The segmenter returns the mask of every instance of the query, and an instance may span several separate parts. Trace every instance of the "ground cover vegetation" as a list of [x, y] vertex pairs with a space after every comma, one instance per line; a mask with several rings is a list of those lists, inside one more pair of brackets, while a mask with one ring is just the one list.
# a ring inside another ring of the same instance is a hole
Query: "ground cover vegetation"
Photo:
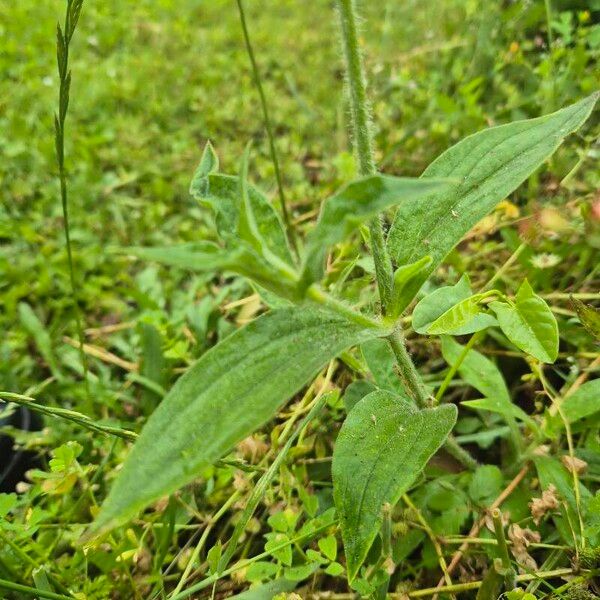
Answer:
[[600, 214], [597, 104], [600, 5], [562, 0], [496, 3], [462, 0], [363, 3], [258, 1], [98, 3], [79, 0], [42, 4], [26, 1], [0, 5], [2, 50], [0, 256], [0, 395], [1, 403], [0, 587], [5, 598], [338, 598], [475, 597], [479, 599], [594, 598], [600, 566], [600, 377]]

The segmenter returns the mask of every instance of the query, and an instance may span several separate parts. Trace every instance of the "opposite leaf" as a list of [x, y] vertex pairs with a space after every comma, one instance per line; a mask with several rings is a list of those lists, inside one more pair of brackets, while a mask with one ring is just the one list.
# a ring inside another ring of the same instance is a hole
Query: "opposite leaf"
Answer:
[[407, 400], [387, 391], [376, 391], [364, 398], [352, 409], [342, 427], [334, 448], [332, 470], [334, 489], [334, 499], [341, 526], [349, 579], [351, 581], [355, 578], [381, 526], [383, 505], [387, 503], [394, 505], [422, 471], [430, 458], [443, 443], [455, 424], [457, 412], [454, 405], [446, 405], [431, 409], [417, 410]]
[[[461, 335], [475, 332], [497, 324], [493, 316], [481, 312], [477, 302], [480, 296], [473, 296], [470, 287], [468, 277], [464, 275], [455, 286], [446, 286], [439, 288], [421, 300], [417, 305], [413, 313], [412, 325], [416, 332], [423, 334], [430, 333], [442, 333], [456, 335]], [[436, 325], [436, 330], [432, 331], [433, 325]]]
[[445, 152], [429, 166], [423, 174], [423, 178], [458, 178], [461, 182], [451, 189], [434, 195], [425, 202], [414, 203], [408, 202], [400, 205], [388, 237], [388, 248], [393, 259], [400, 265], [412, 263], [427, 255], [432, 257], [432, 262], [420, 277], [422, 284], [469, 230], [509, 194], [513, 191], [555, 151], [566, 136], [578, 129], [589, 116], [599, 94], [594, 94], [577, 103], [551, 114], [539, 118], [517, 122], [488, 129], [466, 138]]
[[302, 279], [306, 286], [321, 279], [324, 271], [324, 261], [327, 248], [341, 241], [355, 231], [359, 225], [390, 207], [402, 203], [415, 203], [435, 192], [441, 192], [450, 188], [447, 181], [402, 178], [379, 175], [373, 175], [349, 183], [333, 196], [324, 201], [317, 224], [307, 237]]
[[228, 337], [201, 357], [176, 383], [147, 422], [126, 461], [92, 528], [93, 533], [107, 530], [133, 517], [140, 510], [159, 497], [169, 494], [196, 478], [202, 469], [230, 451], [236, 444], [270, 419], [284, 402], [310, 380], [323, 365], [345, 349], [389, 332], [383, 329], [365, 329], [327, 311], [303, 306], [277, 310], [262, 316]]
[[534, 293], [529, 283], [526, 279], [520, 287], [517, 293], [514, 304], [498, 301], [490, 303], [490, 307], [496, 314], [500, 327], [509, 340], [524, 352], [545, 363], [552, 363], [557, 359], [559, 343], [558, 325], [555, 318], [545, 301]]

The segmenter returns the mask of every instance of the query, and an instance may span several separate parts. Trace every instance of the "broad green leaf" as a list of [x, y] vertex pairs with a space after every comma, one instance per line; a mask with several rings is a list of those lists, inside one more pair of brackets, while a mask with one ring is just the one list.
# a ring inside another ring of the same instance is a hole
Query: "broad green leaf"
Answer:
[[[212, 146], [207, 145], [199, 166], [193, 177], [190, 189], [190, 194], [203, 205], [214, 211], [218, 233], [226, 241], [235, 240], [239, 225], [241, 200], [240, 193], [240, 182], [238, 177], [217, 173], [218, 162]], [[258, 229], [271, 252], [287, 264], [292, 265], [293, 261], [283, 225], [278, 214], [263, 193], [253, 186], [248, 186], [247, 191], [249, 200]]]
[[[439, 288], [421, 300], [414, 309], [412, 319], [412, 325], [416, 332], [423, 334], [430, 333], [430, 327], [441, 317], [453, 309], [456, 305], [473, 298], [467, 275], [463, 275], [457, 284]], [[445, 330], [441, 332], [456, 335], [471, 333], [497, 324], [496, 320], [490, 315], [474, 311], [470, 313], [457, 309], [457, 315], [467, 317], [464, 321], [456, 321], [454, 326], [449, 330]], [[452, 312], [447, 317], [450, 326], [453, 320]]]
[[407, 265], [400, 266], [394, 273], [394, 283], [393, 296], [390, 311], [391, 317], [398, 317], [415, 296], [421, 286], [420, 274], [431, 264], [431, 256], [426, 256], [415, 262]]
[[386, 391], [376, 391], [361, 400], [349, 414], [341, 429], [334, 448], [332, 470], [334, 489], [334, 499], [342, 531], [349, 581], [354, 580], [377, 534], [382, 522], [382, 507], [387, 503], [394, 505], [422, 471], [430, 458], [443, 443], [455, 424], [457, 412], [454, 405], [446, 405], [435, 408], [419, 410], [413, 407], [408, 400]]
[[360, 224], [390, 207], [402, 203], [415, 203], [435, 192], [440, 192], [449, 188], [449, 183], [445, 181], [403, 178], [380, 175], [372, 175], [349, 183], [333, 196], [324, 201], [317, 224], [307, 237], [302, 278], [305, 287], [321, 279], [324, 271], [324, 262], [327, 248], [343, 240], [356, 230]]
[[516, 122], [491, 128], [469, 136], [445, 152], [429, 166], [423, 174], [423, 178], [457, 178], [461, 182], [449, 191], [434, 194], [424, 202], [408, 202], [400, 205], [388, 236], [388, 247], [391, 255], [398, 265], [410, 264], [427, 255], [432, 256], [432, 262], [420, 276], [422, 284], [469, 230], [524, 181], [556, 150], [566, 136], [578, 129], [588, 118], [599, 95], [592, 95], [559, 111], [539, 118]]
[[245, 243], [240, 241], [233, 249], [224, 249], [210, 242], [203, 241], [163, 247], [134, 247], [124, 248], [119, 251], [139, 258], [158, 262], [162, 264], [204, 273], [222, 270], [228, 270], [247, 277], [264, 288], [284, 298], [299, 300], [299, 293], [297, 287], [297, 281], [291, 269], [279, 270], [256, 253], [254, 249]]
[[502, 331], [513, 344], [528, 354], [545, 363], [552, 363], [557, 359], [559, 342], [558, 326], [555, 318], [545, 301], [534, 293], [529, 283], [526, 279], [521, 285], [517, 293], [514, 303], [496, 301], [489, 304], [495, 313]]
[[598, 341], [600, 341], [600, 309], [584, 303], [573, 297], [571, 299], [580, 321], [584, 328]]
[[377, 386], [369, 380], [359, 379], [349, 384], [344, 393], [343, 402], [347, 413], [351, 411], [360, 400], [372, 392], [377, 390]]
[[155, 499], [173, 492], [198, 476], [199, 472], [231, 450], [236, 444], [270, 419], [283, 403], [306, 384], [324, 364], [348, 347], [360, 344], [371, 338], [389, 333], [386, 329], [366, 329], [326, 310], [303, 306], [276, 310], [260, 317], [228, 337], [201, 357], [177, 382], [150, 417], [128, 457], [93, 527], [92, 532], [103, 531], [126, 521]]
[[[475, 350], [470, 349], [462, 361], [458, 369], [460, 376], [469, 384], [486, 397], [492, 397], [511, 405], [510, 395], [503, 377], [497, 366], [489, 359]], [[451, 337], [444, 335], [441, 339], [442, 354], [448, 365], [453, 366], [458, 362], [465, 348]]]

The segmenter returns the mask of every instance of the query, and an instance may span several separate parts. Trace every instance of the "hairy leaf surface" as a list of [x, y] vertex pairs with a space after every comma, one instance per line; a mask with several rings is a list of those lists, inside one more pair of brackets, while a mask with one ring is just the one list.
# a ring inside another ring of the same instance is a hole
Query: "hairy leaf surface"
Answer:
[[423, 174], [422, 178], [458, 178], [461, 182], [450, 190], [435, 194], [425, 202], [407, 202], [400, 205], [388, 237], [388, 247], [391, 255], [399, 265], [410, 264], [427, 255], [432, 256], [432, 262], [420, 276], [423, 283], [450, 251], [474, 225], [515, 189], [555, 151], [566, 136], [578, 129], [589, 116], [599, 94], [594, 94], [576, 103], [547, 116], [494, 127], [469, 136], [445, 152], [429, 166]]
[[383, 329], [365, 329], [325, 310], [303, 306], [280, 309], [264, 315], [228, 337], [201, 357], [177, 382], [147, 422], [126, 461], [93, 527], [95, 531], [107, 529], [127, 520], [155, 499], [170, 493], [194, 479], [202, 469], [230, 451], [236, 444], [270, 419], [284, 402], [310, 380], [326, 362], [347, 348], [388, 332]]
[[402, 178], [379, 175], [372, 175], [349, 183], [333, 196], [324, 201], [317, 224], [307, 237], [302, 280], [307, 285], [322, 278], [324, 267], [324, 261], [327, 248], [341, 241], [352, 233], [362, 223], [378, 214], [391, 206], [406, 202], [416, 203], [434, 193], [449, 189], [449, 182], [432, 179], [420, 179]]
[[382, 509], [385, 503], [395, 504], [424, 468], [430, 458], [442, 444], [455, 424], [457, 412], [454, 405], [446, 405], [431, 409], [417, 410], [407, 400], [387, 391], [375, 391], [359, 401], [349, 414], [341, 429], [334, 448], [332, 469], [334, 488], [334, 499], [341, 525], [349, 580], [355, 578], [376, 536], [382, 521]]
[[[190, 194], [204, 206], [208, 207], [214, 212], [217, 229], [220, 235], [225, 241], [235, 239], [240, 222], [241, 197], [240, 192], [240, 181], [238, 177], [217, 173], [219, 165], [218, 160], [211, 145], [207, 144], [200, 163], [193, 177], [190, 187]], [[247, 189], [248, 199], [257, 227], [269, 250], [286, 263], [292, 265], [293, 261], [284, 228], [280, 217], [269, 201], [260, 190], [248, 184]]]
[[283, 272], [257, 254], [251, 246], [244, 242], [240, 241], [231, 249], [221, 248], [213, 243], [204, 241], [181, 244], [176, 246], [152, 247], [137, 247], [123, 248], [123, 252], [141, 259], [154, 261], [165, 265], [172, 266], [196, 272], [211, 272], [219, 270], [231, 271], [247, 277], [256, 283], [281, 297], [298, 299], [297, 281], [291, 270]]
[[558, 326], [555, 318], [545, 301], [534, 293], [529, 283], [526, 279], [521, 285], [517, 293], [514, 304], [497, 301], [490, 303], [490, 306], [495, 313], [501, 328], [510, 341], [520, 349], [541, 361], [549, 364], [556, 360], [558, 353], [559, 341]]

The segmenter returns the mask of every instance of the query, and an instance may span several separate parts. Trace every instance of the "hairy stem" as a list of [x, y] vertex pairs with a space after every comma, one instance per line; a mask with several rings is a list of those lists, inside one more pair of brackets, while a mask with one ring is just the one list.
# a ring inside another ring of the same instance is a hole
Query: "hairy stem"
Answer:
[[244, 10], [243, 0], [237, 0], [238, 9], [246, 48], [251, 64], [254, 79], [257, 90], [259, 94], [265, 127], [269, 143], [270, 153], [275, 173], [279, 199], [283, 218], [287, 233], [291, 244], [297, 255], [297, 244], [294, 230], [288, 212], [282, 181], [278, 157], [274, 141], [274, 137], [266, 99], [262, 85], [260, 74], [251, 43]]
[[[355, 148], [359, 163], [360, 173], [365, 176], [376, 173], [372, 141], [370, 109], [366, 94], [364, 75], [358, 41], [357, 22], [354, 0], [338, 0], [343, 51], [346, 63], [347, 79], [353, 125], [354, 140]], [[375, 217], [370, 223], [369, 229], [379, 291], [383, 314], [393, 298], [393, 267], [386, 247], [382, 223], [380, 217]]]
[[[367, 99], [361, 55], [358, 42], [357, 17], [354, 0], [338, 0], [338, 4], [342, 45], [346, 64], [347, 80], [350, 99], [355, 148], [358, 157], [361, 174], [368, 175], [376, 172], [370, 123], [370, 107]], [[383, 315], [393, 298], [393, 268], [390, 257], [387, 251], [381, 219], [377, 217], [370, 222], [371, 243]], [[400, 329], [398, 327], [388, 338], [396, 358], [400, 375], [408, 391], [419, 406], [427, 406], [429, 399], [420, 377], [407, 351]], [[445, 446], [448, 452], [468, 468], [473, 469], [478, 464], [453, 438], [449, 438]]]

